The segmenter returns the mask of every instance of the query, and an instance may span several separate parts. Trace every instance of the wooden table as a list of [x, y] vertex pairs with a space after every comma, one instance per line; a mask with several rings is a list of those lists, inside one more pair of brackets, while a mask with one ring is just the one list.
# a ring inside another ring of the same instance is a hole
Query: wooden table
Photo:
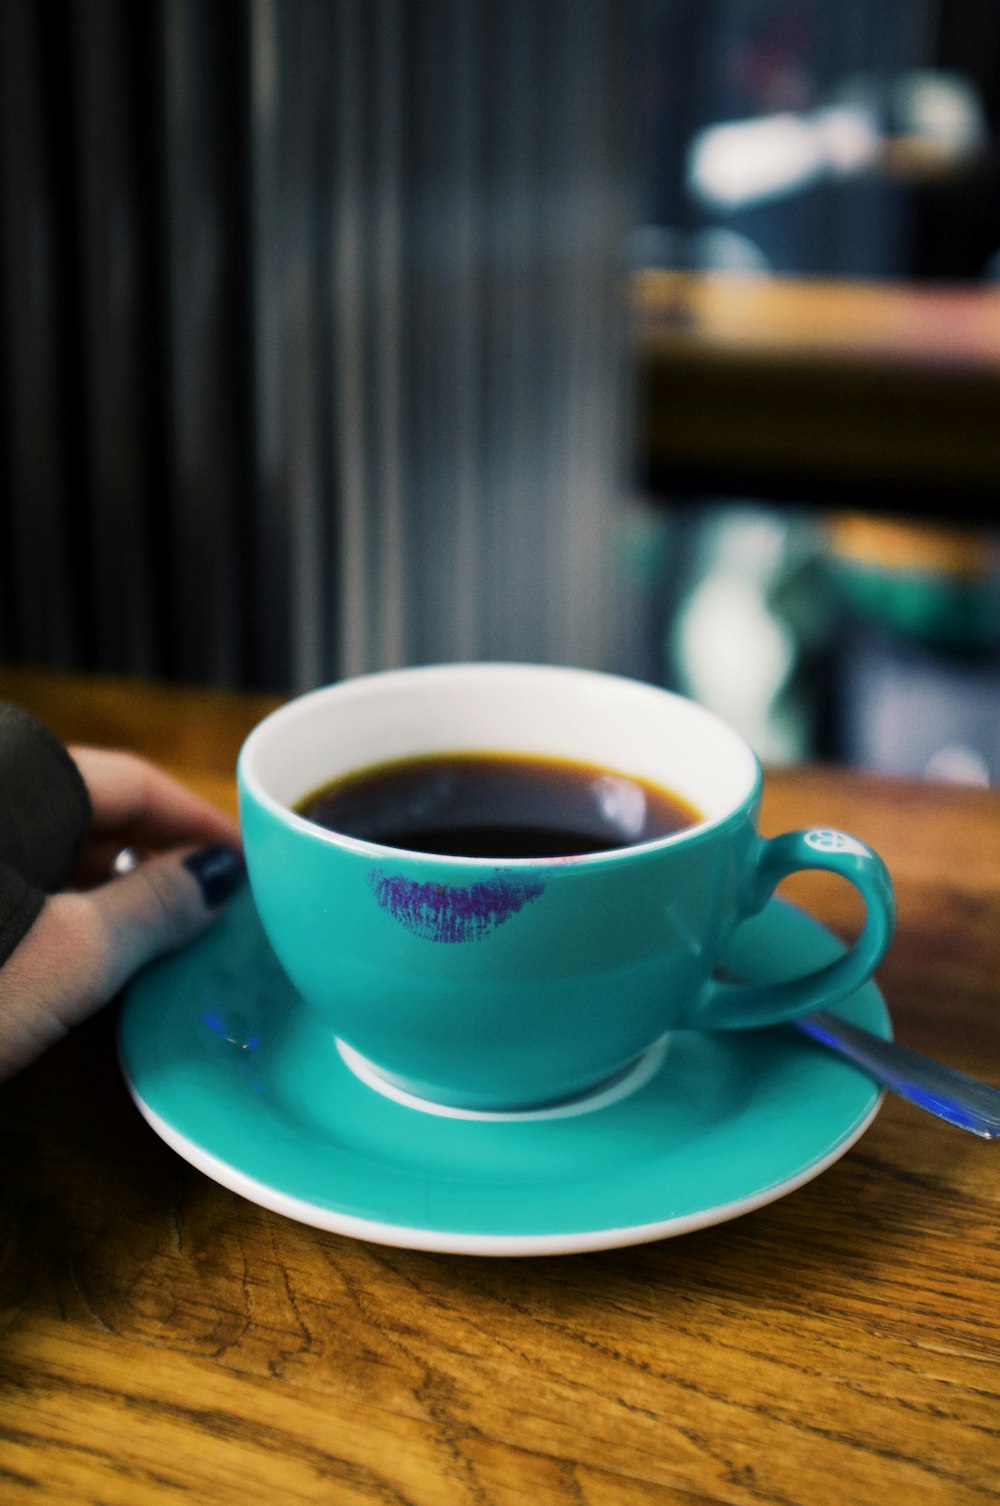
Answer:
[[[113, 1011], [106, 1012], [1, 1091], [3, 1237], [0, 1246], [0, 1497], [8, 1506], [170, 1503], [393, 1503], [397, 1506], [514, 1506], [523, 1503], [826, 1506], [984, 1506], [1000, 1487], [1000, 1152], [891, 1099], [855, 1149], [814, 1183], [743, 1219], [668, 1242], [569, 1258], [490, 1260], [379, 1248], [295, 1224], [228, 1193], [175, 1157], [137, 1115], [115, 1065]], [[899, 934], [880, 977], [901, 1041], [1000, 1084], [1000, 795], [806, 768], [769, 777], [765, 830], [823, 820], [857, 832], [884, 852], [898, 884]], [[39, 711], [64, 738], [105, 741], [151, 753], [201, 791], [232, 807], [232, 758], [265, 700], [4, 672], [0, 694]], [[824, 920], [847, 933], [857, 918], [839, 887], [809, 882], [802, 894]]]
[[843, 509], [892, 508], [995, 523], [1000, 458], [1000, 289], [992, 286], [938, 286], [821, 279], [647, 272], [635, 277], [634, 298], [640, 372], [640, 441], [650, 487], [675, 497], [686, 493], [790, 499]]

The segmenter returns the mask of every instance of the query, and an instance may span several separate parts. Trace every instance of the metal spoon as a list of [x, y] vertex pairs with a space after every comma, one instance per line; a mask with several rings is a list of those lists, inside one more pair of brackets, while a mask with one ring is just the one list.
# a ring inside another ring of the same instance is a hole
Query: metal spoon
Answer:
[[1000, 1138], [1000, 1090], [932, 1060], [821, 1010], [790, 1023], [817, 1042], [846, 1057], [900, 1097], [962, 1129], [986, 1139]]

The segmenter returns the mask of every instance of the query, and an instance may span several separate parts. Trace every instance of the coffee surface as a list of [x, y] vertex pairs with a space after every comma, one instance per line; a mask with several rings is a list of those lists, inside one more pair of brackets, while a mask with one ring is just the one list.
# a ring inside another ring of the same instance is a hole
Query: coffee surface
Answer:
[[703, 816], [683, 799], [658, 785], [593, 764], [555, 758], [503, 753], [457, 752], [406, 759], [371, 767], [334, 780], [305, 796], [295, 805], [296, 812], [332, 831], [401, 849], [439, 855], [502, 859], [570, 856], [606, 852], [674, 834], [699, 822]]

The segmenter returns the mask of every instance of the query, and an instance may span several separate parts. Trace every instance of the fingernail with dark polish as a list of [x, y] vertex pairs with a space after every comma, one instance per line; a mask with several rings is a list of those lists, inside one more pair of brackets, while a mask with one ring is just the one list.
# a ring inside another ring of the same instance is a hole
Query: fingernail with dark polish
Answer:
[[218, 844], [201, 849], [185, 858], [182, 862], [199, 884], [206, 907], [213, 910], [218, 908], [231, 897], [245, 876], [245, 864], [242, 856], [236, 849], [224, 844]]

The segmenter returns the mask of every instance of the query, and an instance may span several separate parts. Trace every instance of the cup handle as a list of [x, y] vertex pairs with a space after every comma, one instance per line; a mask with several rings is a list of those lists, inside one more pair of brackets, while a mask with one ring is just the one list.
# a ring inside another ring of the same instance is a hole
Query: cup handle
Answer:
[[838, 1002], [869, 980], [888, 949], [895, 923], [895, 907], [891, 877], [878, 854], [856, 838], [831, 828], [817, 828], [787, 833], [773, 839], [760, 839], [753, 852], [746, 916], [754, 915], [765, 905], [782, 879], [801, 870], [824, 870], [845, 878], [857, 888], [866, 904], [865, 926], [853, 947], [839, 958], [802, 977], [773, 983], [742, 984], [713, 980], [708, 983], [699, 1003], [697, 1024], [707, 1029], [751, 1027], [790, 1019]]

